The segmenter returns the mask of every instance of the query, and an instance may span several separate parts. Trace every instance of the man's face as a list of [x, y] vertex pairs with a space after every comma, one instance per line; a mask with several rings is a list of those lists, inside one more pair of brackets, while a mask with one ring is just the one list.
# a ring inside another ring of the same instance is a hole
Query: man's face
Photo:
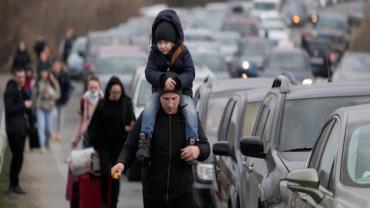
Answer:
[[177, 113], [179, 107], [180, 101], [180, 95], [179, 95], [175, 93], [164, 93], [160, 98], [160, 102], [162, 107], [167, 114], [172, 115], [176, 113]]
[[15, 74], [15, 80], [18, 86], [19, 87], [23, 87], [25, 83], [26, 76], [25, 71], [17, 71]]

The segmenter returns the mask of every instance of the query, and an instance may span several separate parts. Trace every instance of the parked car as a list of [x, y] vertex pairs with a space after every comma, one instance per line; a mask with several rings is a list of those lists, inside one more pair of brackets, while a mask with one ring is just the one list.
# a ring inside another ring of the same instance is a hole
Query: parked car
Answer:
[[101, 49], [98, 56], [96, 66], [93, 72], [95, 74], [100, 78], [103, 87], [104, 89], [110, 78], [114, 75], [119, 77], [123, 83], [126, 90], [130, 89], [131, 84], [134, 74], [139, 67], [146, 65], [147, 59], [147, 54], [140, 49], [136, 47], [130, 46], [122, 46], [120, 47], [106, 47]]
[[333, 208], [346, 207], [351, 208], [368, 207], [370, 203], [370, 165], [369, 161], [370, 155], [370, 141], [369, 137], [370, 131], [370, 104], [341, 108], [334, 112], [324, 125], [320, 133], [307, 164], [306, 169], [297, 170], [290, 172], [287, 176], [287, 186], [294, 194], [288, 207], [318, 207]]
[[370, 102], [370, 87], [369, 83], [324, 83], [312, 85], [307, 85], [291, 86], [291, 81], [284, 76], [280, 75], [274, 82], [273, 87], [267, 94], [262, 102], [251, 137], [241, 139], [240, 144], [241, 153], [246, 156], [242, 174], [240, 181], [240, 207], [287, 207], [288, 197], [287, 191], [283, 189], [281, 182], [292, 170], [303, 168], [315, 142], [316, 137], [325, 121], [328, 116], [340, 107], [362, 104]]
[[333, 75], [333, 81], [366, 81], [370, 80], [370, 75], [369, 71], [370, 67], [370, 55], [369, 53], [361, 52], [346, 52], [338, 65], [338, 66]]
[[275, 77], [281, 73], [285, 73], [293, 75], [297, 82], [305, 84], [309, 84], [313, 82], [312, 77], [313, 77], [310, 59], [306, 51], [300, 48], [275, 48], [270, 51], [264, 58], [262, 70], [258, 71], [258, 76], [263, 77]]
[[[235, 92], [252, 89], [265, 87], [271, 84], [272, 80], [273, 79], [257, 78], [249, 79], [235, 79], [215, 80], [207, 82], [200, 86], [194, 96], [194, 101], [196, 105], [199, 117], [206, 135], [211, 146], [215, 142], [220, 121], [221, 121], [224, 108], [228, 100], [232, 95]], [[193, 167], [194, 182], [193, 187], [195, 204], [199, 207], [212, 207], [212, 202], [210, 192], [213, 176], [213, 172], [212, 155], [205, 162], [197, 162]]]
[[272, 42], [265, 38], [251, 37], [252, 38], [247, 38], [241, 41], [240, 41], [237, 52], [235, 53], [233, 58], [230, 64], [230, 72], [232, 77], [242, 77], [244, 73], [249, 77], [257, 76], [257, 71], [262, 69], [263, 64], [263, 60], [266, 54], [271, 51], [273, 47]]
[[255, 37], [260, 35], [260, 30], [258, 24], [258, 22], [254, 19], [253, 18], [242, 15], [232, 15], [225, 19], [222, 28], [223, 31], [234, 31], [240, 33], [242, 37]]
[[241, 173], [243, 166], [243, 162], [240, 151], [239, 145], [240, 139], [251, 135], [261, 103], [269, 88], [265, 88], [263, 89], [251, 90], [235, 93], [233, 97], [229, 99], [224, 111], [217, 135], [217, 142], [213, 144], [213, 152], [214, 156], [213, 160], [214, 170], [214, 175], [211, 190], [211, 194], [215, 207], [239, 208], [239, 185]]
[[201, 66], [205, 66], [211, 70], [215, 75], [218, 79], [223, 79], [230, 78], [230, 74], [229, 73], [227, 64], [220, 52], [215, 51], [211, 51], [205, 50], [206, 51], [199, 50], [195, 50], [191, 52], [193, 61], [195, 65]]
[[67, 59], [67, 63], [68, 71], [69, 76], [74, 79], [82, 79], [84, 71], [83, 70], [83, 65], [86, 47], [86, 41], [87, 41], [86, 37], [78, 37], [74, 42], [72, 47], [71, 52]]

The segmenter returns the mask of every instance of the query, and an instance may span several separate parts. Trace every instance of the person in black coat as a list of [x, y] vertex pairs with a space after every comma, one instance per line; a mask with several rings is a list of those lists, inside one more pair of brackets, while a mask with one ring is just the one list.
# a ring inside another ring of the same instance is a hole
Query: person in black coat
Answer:
[[19, 182], [19, 173], [20, 173], [23, 161], [23, 155], [24, 151], [25, 139], [27, 132], [28, 121], [26, 117], [32, 106], [32, 102], [23, 88], [25, 81], [26, 77], [25, 70], [21, 68], [18, 68], [13, 72], [14, 78], [8, 81], [4, 95], [5, 113], [6, 130], [9, 146], [12, 153], [12, 157], [10, 171], [10, 178], [9, 191], [10, 193], [25, 194], [25, 191], [20, 187]]
[[[128, 134], [134, 122], [135, 118], [131, 99], [125, 94], [124, 88], [122, 83], [118, 77], [113, 76], [108, 82], [103, 99], [99, 100], [99, 101], [89, 124], [87, 133], [91, 144], [98, 153], [100, 161], [101, 171], [101, 183], [102, 207], [109, 207], [108, 203], [111, 202], [113, 208], [117, 206], [119, 190], [119, 181], [115, 180], [110, 184], [110, 169], [115, 162], [122, 148]], [[111, 201], [109, 198], [109, 187], [111, 187]]]
[[[167, 9], [160, 12], [155, 19], [152, 26], [152, 48], [150, 52], [145, 71], [146, 79], [152, 86], [153, 93], [145, 106], [143, 115], [139, 145], [139, 150], [137, 154], [138, 158], [150, 158], [150, 144], [155, 120], [155, 116], [159, 108], [159, 97], [158, 90], [170, 90], [177, 89], [182, 91], [181, 104], [185, 107], [182, 109], [186, 122], [186, 138], [189, 144], [193, 144], [199, 140], [198, 131], [197, 114], [193, 98], [192, 83], [195, 77], [195, 70], [191, 55], [189, 51], [183, 43], [184, 37], [182, 26], [179, 18], [174, 10]], [[174, 76], [169, 76], [168, 72], [174, 73]]]
[[29, 68], [31, 64], [31, 60], [30, 56], [28, 52], [26, 43], [24, 41], [20, 41], [17, 50], [13, 59], [12, 67], [12, 71], [13, 71], [18, 68], [28, 69]]
[[61, 94], [60, 98], [56, 101], [56, 111], [54, 121], [54, 132], [52, 138], [58, 141], [62, 140], [61, 139], [61, 133], [60, 133], [63, 126], [64, 115], [63, 110], [64, 106], [66, 105], [69, 100], [71, 93], [72, 86], [69, 78], [68, 74], [64, 71], [62, 62], [60, 60], [56, 59], [53, 61], [52, 68], [52, 73], [59, 83]]
[[[192, 166], [186, 162], [193, 160], [203, 161], [206, 160], [210, 153], [210, 147], [199, 121], [199, 142], [192, 146], [187, 146], [185, 134], [185, 120], [180, 105], [180, 91], [176, 91], [166, 92], [162, 91], [160, 98], [161, 107], [156, 116], [156, 120], [153, 135], [153, 141], [151, 145], [151, 159], [144, 159], [144, 164], [142, 178], [144, 208], [155, 208], [159, 207], [176, 208], [190, 208], [194, 207], [192, 189], [193, 183]], [[140, 115], [128, 137], [118, 158], [117, 163], [111, 170], [112, 177], [117, 178], [124, 169], [128, 170], [135, 159], [135, 155], [138, 149], [138, 142], [137, 138], [140, 132], [142, 115]]]

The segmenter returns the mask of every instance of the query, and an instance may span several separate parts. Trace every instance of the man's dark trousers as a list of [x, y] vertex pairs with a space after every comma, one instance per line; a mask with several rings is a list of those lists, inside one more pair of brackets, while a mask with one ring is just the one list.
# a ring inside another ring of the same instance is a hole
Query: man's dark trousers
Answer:
[[18, 186], [19, 184], [19, 173], [20, 173], [23, 161], [24, 150], [25, 142], [25, 135], [17, 134], [7, 134], [9, 146], [12, 153], [12, 157], [10, 169], [10, 186]]
[[164, 208], [192, 208], [194, 207], [193, 196], [192, 192], [188, 192], [177, 197], [176, 198], [170, 199], [168, 203], [166, 199], [162, 199], [156, 200], [158, 199], [152, 199], [148, 197], [145, 197], [145, 193], [143, 197], [144, 204], [144, 208], [159, 208], [157, 207]]

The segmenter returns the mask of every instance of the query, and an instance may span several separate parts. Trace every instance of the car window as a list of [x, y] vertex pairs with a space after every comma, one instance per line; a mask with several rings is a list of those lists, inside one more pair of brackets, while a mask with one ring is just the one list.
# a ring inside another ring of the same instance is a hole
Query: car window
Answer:
[[133, 56], [129, 57], [118, 57], [102, 58], [98, 60], [96, 69], [96, 73], [99, 74], [111, 74], [109, 73], [120, 74], [127, 73], [132, 74], [136, 71], [138, 67], [146, 65], [145, 64], [146, 60], [144, 56], [138, 56], [136, 57]]
[[342, 97], [318, 98], [313, 98], [290, 100], [286, 101], [283, 111], [282, 123], [278, 148], [279, 151], [287, 151], [291, 149], [306, 148], [312, 148], [315, 142], [316, 137], [324, 123], [331, 113], [333, 113], [337, 108], [342, 107], [362, 104], [370, 102], [370, 96], [348, 96]]
[[[207, 131], [216, 137], [217, 130], [219, 129], [218, 140], [223, 141], [227, 140], [226, 139], [227, 134], [228, 122], [229, 122], [231, 113], [232, 113], [236, 102], [234, 100], [230, 100], [224, 108], [225, 109], [224, 111], [219, 109], [218, 109], [217, 113], [220, 113], [219, 120], [217, 127], [212, 129], [212, 132]], [[207, 122], [208, 124], [208, 120], [216, 120], [214, 119], [210, 119], [208, 116], [207, 118]], [[221, 119], [222, 117], [222, 121]], [[207, 136], [208, 138], [208, 135]]]
[[358, 187], [369, 188], [370, 186], [370, 164], [369, 160], [370, 156], [370, 125], [368, 120], [367, 122], [357, 123], [349, 127], [347, 132], [346, 139], [346, 147], [345, 156], [343, 161], [344, 165], [342, 168], [342, 174], [341, 181], [346, 185]]
[[321, 154], [324, 147], [325, 147], [324, 144], [325, 143], [329, 133], [332, 128], [334, 121], [334, 119], [333, 119], [328, 122], [325, 125], [321, 131], [319, 137], [316, 142], [315, 146], [311, 154], [311, 156], [309, 164], [309, 168], [317, 168], [319, 161], [320, 156], [321, 158]]
[[255, 125], [254, 135], [259, 137], [262, 139], [264, 139], [269, 138], [267, 134], [267, 130], [271, 129], [269, 128], [267, 128], [265, 132], [265, 130], [266, 126], [270, 126], [272, 121], [269, 117], [273, 108], [274, 103], [272, 97], [269, 97], [264, 100], [262, 105], [261, 106], [262, 109], [260, 111], [258, 121], [256, 127]]
[[231, 117], [228, 123], [229, 123], [227, 129], [227, 134], [226, 132], [227, 137], [226, 139], [230, 142], [228, 143], [234, 144], [236, 137], [237, 128], [236, 125], [238, 121], [237, 120], [239, 111], [237, 109], [236, 105], [235, 105], [233, 110], [232, 111]]
[[323, 151], [322, 156], [320, 160], [319, 166], [317, 170], [319, 178], [320, 184], [324, 188], [328, 189], [331, 177], [331, 175], [338, 147], [339, 133], [339, 123], [335, 122], [332, 129], [331, 130]]
[[244, 137], [251, 136], [252, 134], [253, 129], [256, 122], [257, 115], [260, 107], [261, 106], [261, 102], [254, 102], [252, 103], [248, 103], [247, 102], [246, 107], [243, 120], [242, 137]]
[[267, 66], [267, 68], [271, 69], [275, 69], [282, 70], [290, 72], [295, 71], [300, 71], [305, 70], [307, 65], [307, 61], [303, 55], [301, 54], [286, 53], [282, 53], [280, 54], [273, 54], [268, 61]]

